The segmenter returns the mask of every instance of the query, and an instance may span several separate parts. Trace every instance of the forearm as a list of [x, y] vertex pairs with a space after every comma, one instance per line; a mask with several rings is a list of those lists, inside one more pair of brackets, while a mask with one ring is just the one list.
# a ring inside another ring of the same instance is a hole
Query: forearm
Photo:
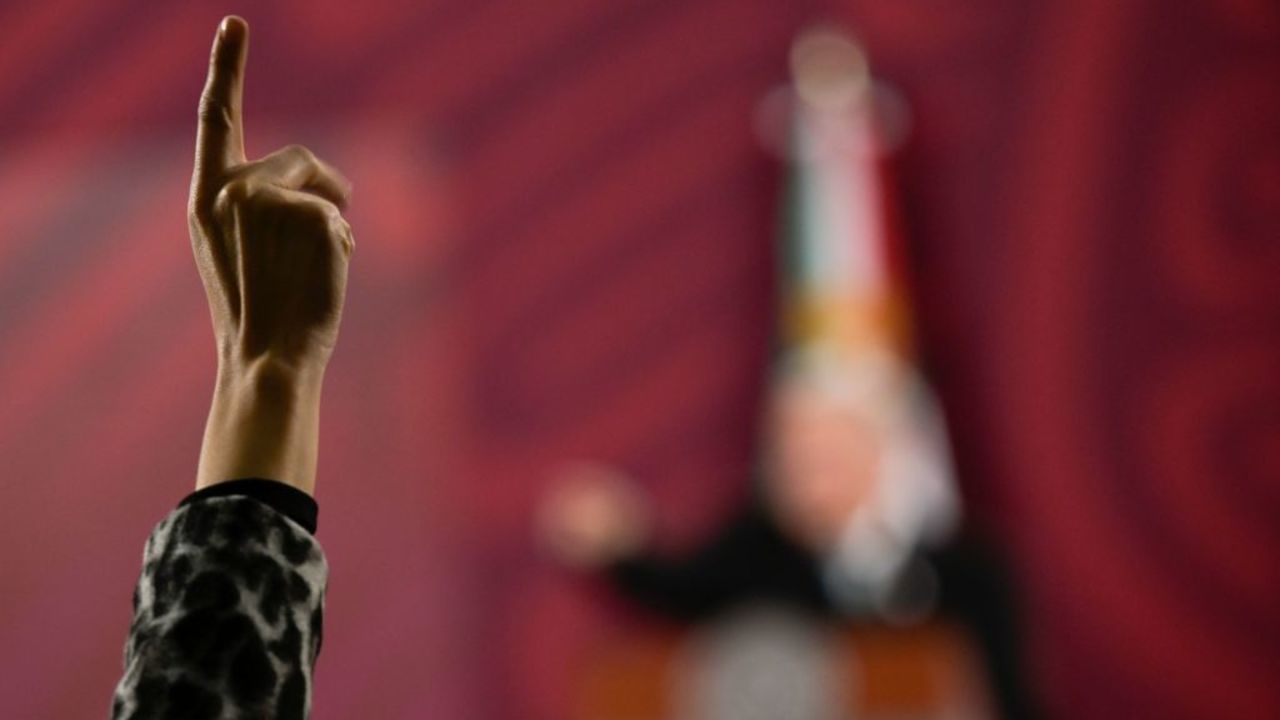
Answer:
[[219, 371], [203, 441], [196, 486], [202, 488], [232, 479], [254, 477], [277, 480], [314, 495], [317, 460], [320, 404], [324, 368], [297, 368], [263, 359], [248, 364], [224, 362]]

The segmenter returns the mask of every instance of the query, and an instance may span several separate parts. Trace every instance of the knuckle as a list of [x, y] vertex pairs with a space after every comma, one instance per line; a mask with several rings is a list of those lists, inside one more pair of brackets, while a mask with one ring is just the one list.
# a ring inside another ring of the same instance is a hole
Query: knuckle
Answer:
[[227, 128], [232, 128], [231, 108], [227, 103], [216, 97], [206, 93], [202, 95], [198, 107], [198, 118], [201, 124], [208, 126]]
[[331, 204], [321, 201], [308, 201], [299, 203], [295, 209], [297, 221], [310, 232], [316, 234], [328, 234], [333, 223], [333, 217], [337, 210]]
[[286, 146], [283, 150], [286, 154], [290, 155], [303, 162], [309, 164], [314, 164], [318, 161], [316, 155], [308, 148], [299, 144], [291, 144]]
[[353, 232], [349, 223], [344, 219], [342, 225], [340, 239], [343, 249], [348, 256], [355, 251], [356, 243]]
[[197, 225], [202, 226], [208, 224], [212, 218], [212, 214], [209, 207], [193, 194], [188, 202], [187, 211], [187, 215], [189, 222], [193, 225]]
[[232, 212], [235, 208], [243, 206], [250, 198], [252, 194], [250, 184], [244, 178], [235, 178], [223, 185], [214, 198], [213, 210], [216, 215], [225, 216]]
[[345, 255], [349, 256], [354, 250], [355, 246], [355, 242], [350, 225], [345, 219], [340, 216], [332, 221], [329, 235], [330, 239]]
[[345, 248], [349, 241], [350, 235], [350, 227], [339, 208], [327, 201], [318, 201], [313, 203], [309, 203], [309, 222], [316, 231], [330, 242]]

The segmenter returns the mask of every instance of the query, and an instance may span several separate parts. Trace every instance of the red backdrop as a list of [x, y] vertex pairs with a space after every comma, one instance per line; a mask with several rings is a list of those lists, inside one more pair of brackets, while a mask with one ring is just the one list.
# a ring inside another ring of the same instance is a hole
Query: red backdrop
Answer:
[[618, 626], [598, 594], [555, 573], [529, 544], [530, 510], [555, 461], [589, 454], [624, 464], [651, 487], [674, 546], [696, 541], [741, 496], [769, 339], [776, 168], [753, 140], [750, 115], [761, 95], [784, 77], [787, 42], [809, 20], [836, 17], [861, 32], [880, 68], [913, 102], [916, 132], [899, 168], [913, 246], [925, 353], [948, 410], [972, 516], [1012, 551], [1029, 597], [1028, 636], [1045, 700], [1059, 718], [1259, 718], [1280, 716], [1280, 290], [1280, 7], [1270, 0], [863, 1], [365, 2], [282, 0], [268, 4], [43, 1], [0, 5], [0, 514], [0, 715], [17, 719], [105, 715], [120, 656], [143, 536], [190, 485], [213, 373], [212, 344], [183, 220], [195, 107], [212, 31], [221, 13], [239, 10], [253, 24], [247, 119], [251, 154], [300, 140], [346, 169], [356, 186], [352, 218], [358, 238], [346, 325], [325, 398], [321, 536], [334, 567], [316, 718], [560, 718], [577, 668]]

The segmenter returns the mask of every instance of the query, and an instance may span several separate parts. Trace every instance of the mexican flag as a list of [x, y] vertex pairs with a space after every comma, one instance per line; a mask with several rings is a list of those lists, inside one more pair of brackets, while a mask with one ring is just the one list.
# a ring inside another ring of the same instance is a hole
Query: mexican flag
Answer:
[[[959, 508], [943, 421], [933, 394], [917, 370], [902, 259], [904, 250], [888, 163], [895, 132], [884, 123], [903, 116], [887, 91], [873, 82], [864, 53], [852, 39], [836, 30], [821, 28], [802, 35], [793, 47], [787, 149], [789, 176], [780, 242], [782, 270], [777, 388], [804, 386], [807, 394], [846, 411], [829, 415], [833, 424], [855, 418], [875, 439], [874, 491], [849, 519], [841, 540], [831, 554], [833, 572], [863, 600], [890, 586], [918, 547], [943, 541], [958, 522]], [[868, 448], [864, 438], [854, 442], [849, 447]]]

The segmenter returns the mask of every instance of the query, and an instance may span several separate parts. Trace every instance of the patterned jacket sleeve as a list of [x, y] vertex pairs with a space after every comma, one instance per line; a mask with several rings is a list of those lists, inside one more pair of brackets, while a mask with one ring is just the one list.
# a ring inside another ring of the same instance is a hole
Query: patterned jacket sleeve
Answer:
[[320, 646], [324, 596], [328, 569], [322, 550], [310, 532], [267, 505], [245, 496], [207, 498], [179, 507], [155, 527], [145, 546], [142, 572], [133, 596], [134, 615], [125, 651], [125, 668], [113, 700], [113, 720], [252, 718], [266, 720], [300, 720], [309, 716], [313, 670]]

